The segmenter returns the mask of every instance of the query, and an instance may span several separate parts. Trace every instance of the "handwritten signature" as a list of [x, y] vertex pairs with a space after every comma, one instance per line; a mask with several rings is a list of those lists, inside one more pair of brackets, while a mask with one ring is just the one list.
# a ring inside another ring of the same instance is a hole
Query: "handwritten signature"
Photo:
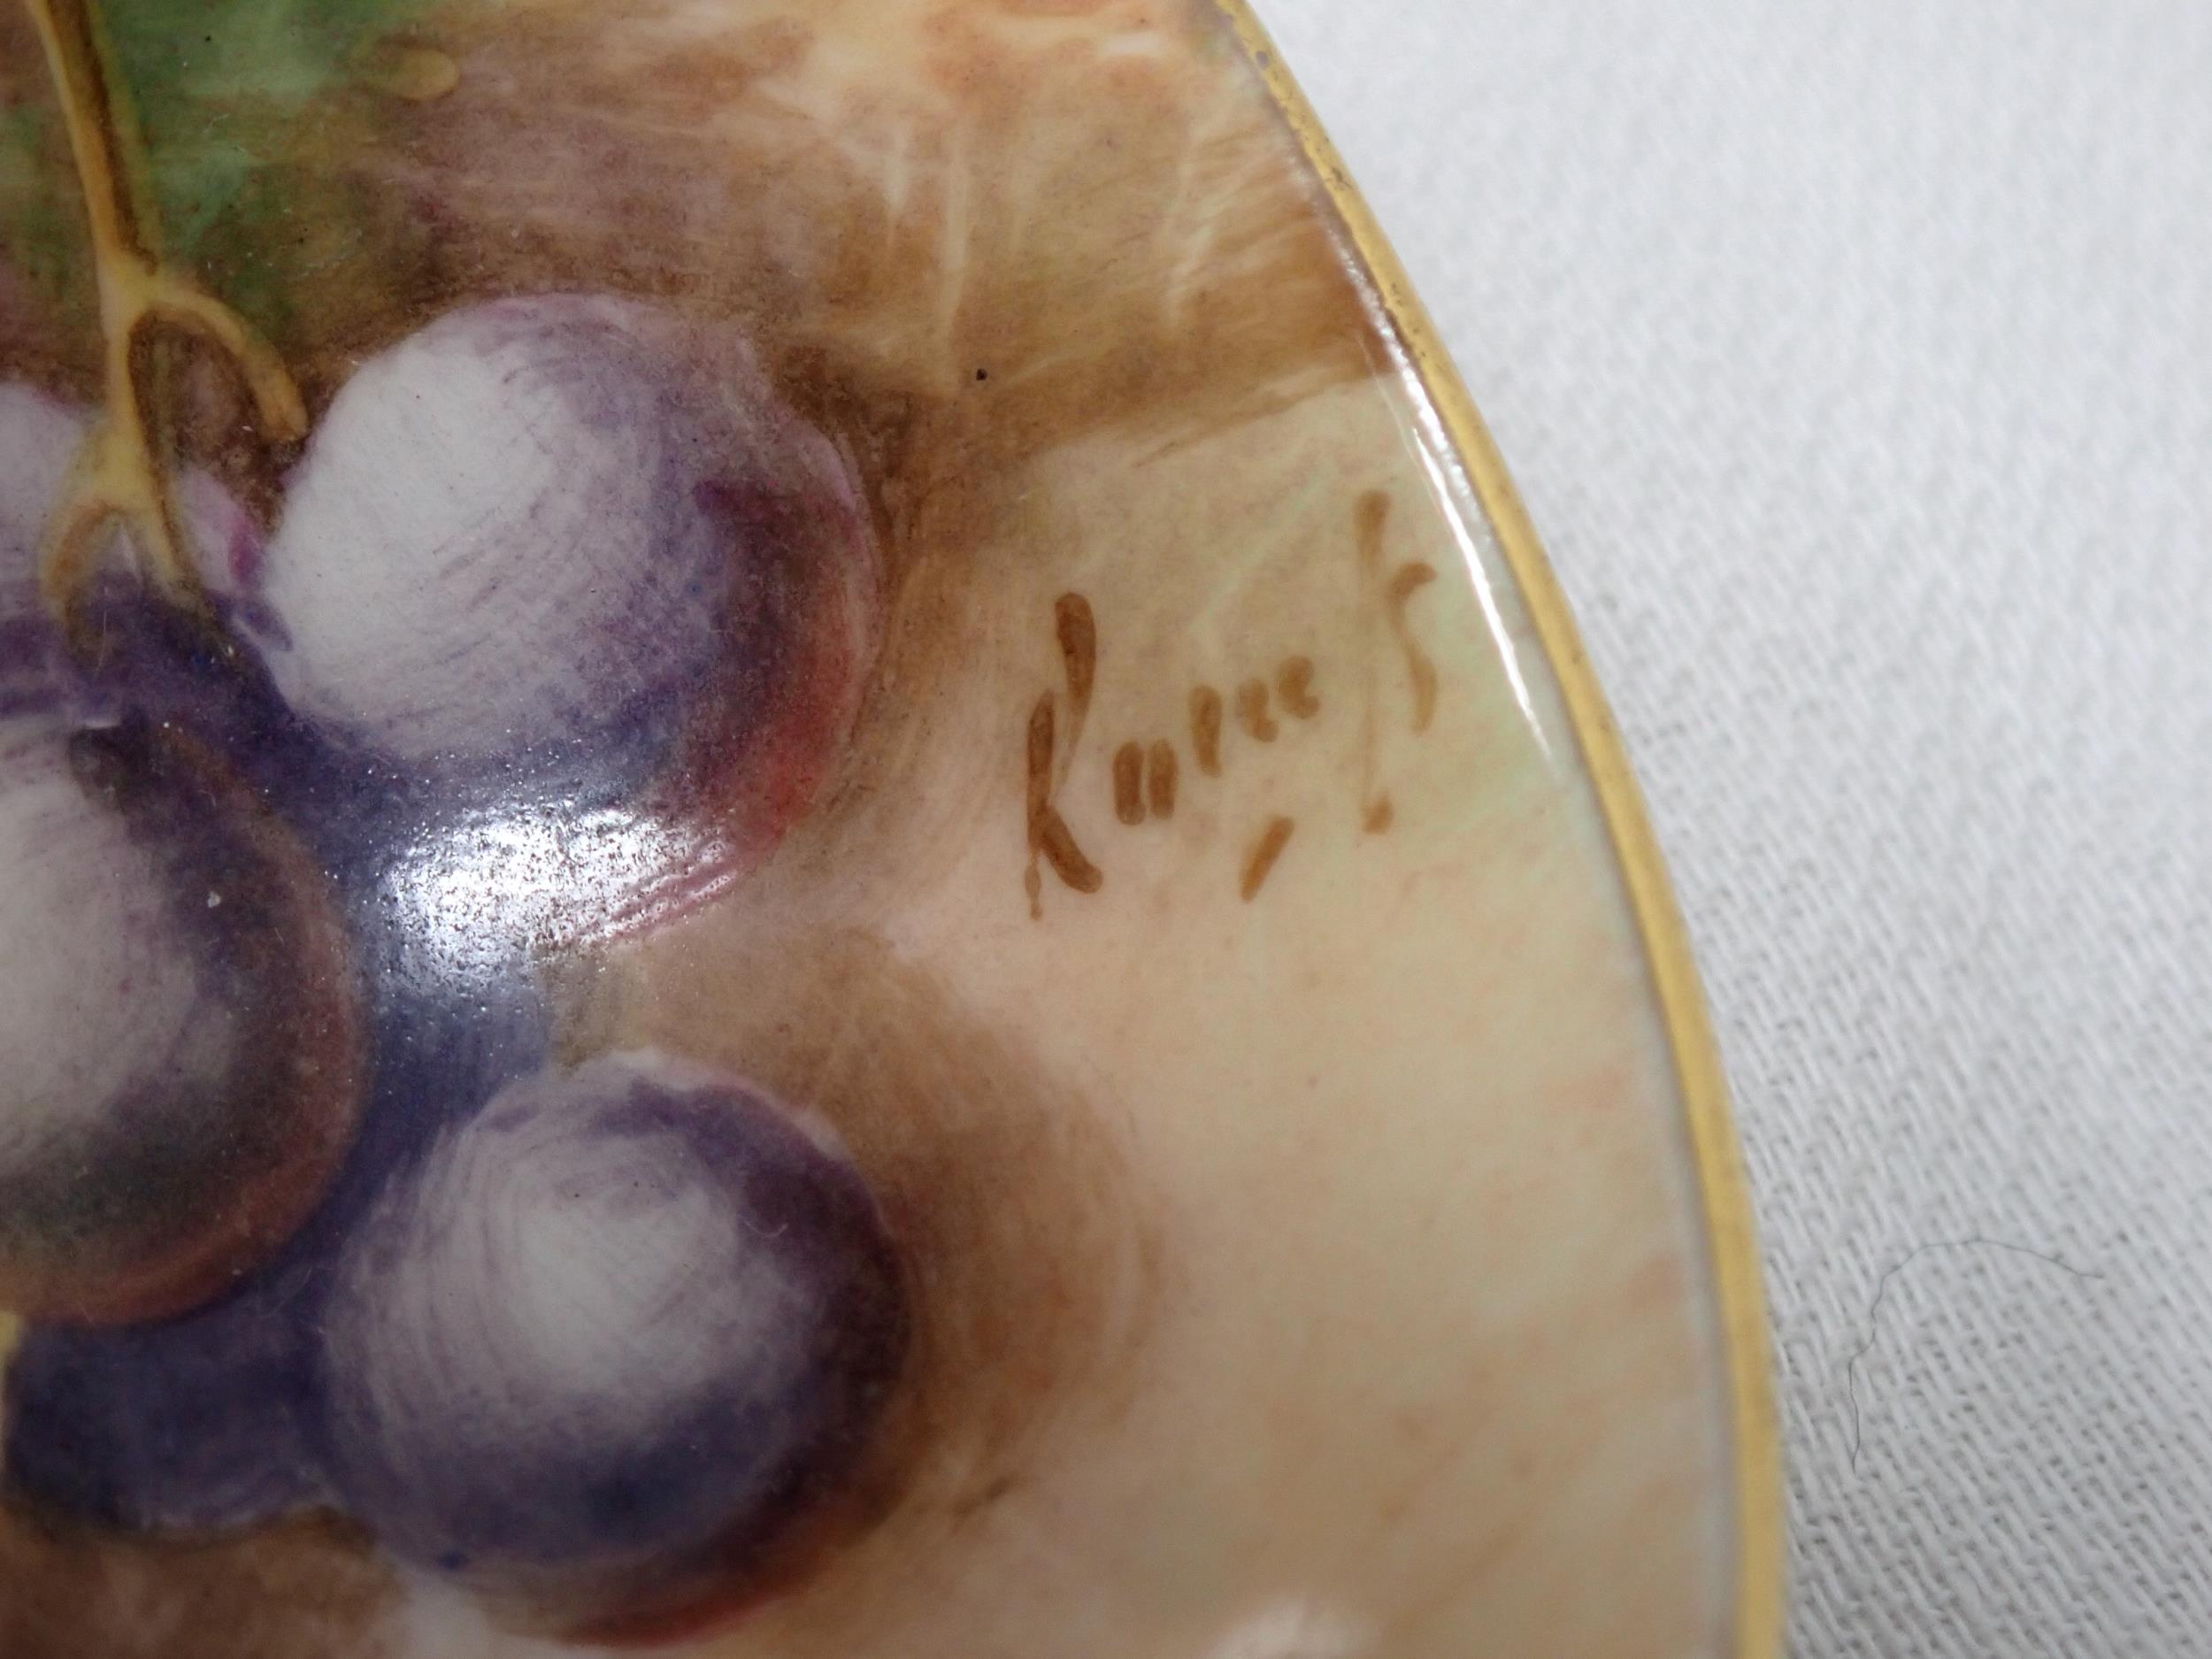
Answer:
[[[1104, 885], [1105, 872], [1079, 843], [1058, 807], [1090, 715], [1099, 663], [1099, 626], [1089, 599], [1071, 591], [1056, 601], [1054, 620], [1064, 687], [1041, 695], [1030, 711], [1025, 735], [1025, 803], [1029, 855], [1024, 880], [1033, 918], [1041, 918], [1045, 869], [1075, 894], [1095, 895]], [[1408, 726], [1416, 735], [1430, 730], [1440, 692], [1437, 669], [1413, 631], [1407, 613], [1412, 599], [1438, 576], [1434, 567], [1416, 559], [1388, 565], [1385, 554], [1391, 503], [1386, 492], [1363, 493], [1355, 507], [1355, 546], [1366, 645], [1386, 635], [1394, 646], [1410, 694]], [[1276, 743], [1288, 723], [1312, 723], [1323, 714], [1319, 670], [1310, 657], [1294, 654], [1281, 660], [1271, 676], [1246, 679], [1228, 703], [1215, 687], [1199, 683], [1187, 695], [1188, 743], [1197, 773], [1209, 780], [1224, 776], [1227, 719], [1250, 742]], [[1173, 817], [1182, 787], [1182, 761], [1175, 741], [1156, 737], [1125, 741], [1110, 751], [1110, 781], [1116, 819], [1128, 828]], [[1384, 834], [1394, 822], [1396, 805], [1379, 780], [1383, 693], [1378, 650], [1363, 649], [1360, 818], [1365, 833]], [[1291, 842], [1297, 824], [1286, 815], [1271, 815], [1239, 861], [1239, 893], [1248, 903], [1258, 896]]]

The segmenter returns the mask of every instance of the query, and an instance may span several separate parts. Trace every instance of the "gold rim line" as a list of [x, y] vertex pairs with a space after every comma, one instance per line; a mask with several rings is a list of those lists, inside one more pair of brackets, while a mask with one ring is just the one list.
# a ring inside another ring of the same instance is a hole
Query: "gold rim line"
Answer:
[[1318, 176], [1408, 360], [1465, 467], [1555, 679], [1623, 877], [1668, 1035], [1690, 1135], [1720, 1314], [1732, 1416], [1738, 1573], [1734, 1605], [1736, 1650], [1741, 1659], [1779, 1659], [1784, 1645], [1786, 1562], [1782, 1453], [1771, 1366], [1772, 1349], [1749, 1188], [1715, 1036], [1685, 925], [1624, 742], [1585, 649], [1571, 609], [1501, 453], [1395, 252], [1248, 0], [1211, 0], [1244, 49]]

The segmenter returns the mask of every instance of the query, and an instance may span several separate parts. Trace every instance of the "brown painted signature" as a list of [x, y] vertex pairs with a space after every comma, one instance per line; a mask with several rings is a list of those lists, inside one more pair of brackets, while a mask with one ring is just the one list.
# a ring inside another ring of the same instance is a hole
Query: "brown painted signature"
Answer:
[[[1033, 918], [1041, 918], [1045, 870], [1072, 892], [1090, 895], [1102, 889], [1106, 873], [1079, 843], [1058, 806], [1088, 719], [1099, 667], [1099, 628], [1089, 598], [1071, 591], [1056, 601], [1054, 624], [1062, 664], [1063, 689], [1041, 694], [1031, 709], [1025, 733], [1025, 803], [1028, 849], [1025, 883]], [[1374, 648], [1386, 639], [1394, 649], [1409, 695], [1407, 726], [1417, 735], [1429, 731], [1436, 712], [1440, 685], [1436, 668], [1411, 627], [1409, 603], [1438, 574], [1431, 565], [1413, 559], [1390, 566], [1385, 558], [1391, 502], [1386, 491], [1363, 493], [1355, 506], [1355, 552], [1362, 599], [1363, 642]], [[1213, 685], [1195, 684], [1187, 694], [1187, 744], [1196, 774], [1204, 780], [1223, 778], [1232, 734], [1258, 745], [1274, 744], [1289, 726], [1315, 722], [1324, 714], [1323, 675], [1310, 657], [1286, 656], [1269, 675], [1243, 680], [1228, 699]], [[1174, 739], [1131, 737], [1110, 749], [1109, 770], [1115, 819], [1128, 829], [1173, 818], [1183, 786], [1182, 755]], [[1380, 649], [1362, 650], [1359, 814], [1366, 833], [1388, 833], [1397, 809], [1379, 780], [1384, 693]], [[1290, 846], [1297, 824], [1288, 816], [1271, 814], [1248, 842], [1238, 865], [1239, 894], [1248, 902], [1258, 896]]]

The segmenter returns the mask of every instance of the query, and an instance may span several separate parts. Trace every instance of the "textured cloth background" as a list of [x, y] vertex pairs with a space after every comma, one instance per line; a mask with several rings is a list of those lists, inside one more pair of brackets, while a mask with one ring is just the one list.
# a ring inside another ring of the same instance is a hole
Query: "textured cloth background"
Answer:
[[1260, 0], [1263, 12], [1431, 304], [1530, 503], [1619, 715], [1677, 879], [1731, 1068], [1763, 1233], [1792, 1460], [1795, 1652], [1801, 1656], [2212, 1655], [2212, 4], [2199, 0]]

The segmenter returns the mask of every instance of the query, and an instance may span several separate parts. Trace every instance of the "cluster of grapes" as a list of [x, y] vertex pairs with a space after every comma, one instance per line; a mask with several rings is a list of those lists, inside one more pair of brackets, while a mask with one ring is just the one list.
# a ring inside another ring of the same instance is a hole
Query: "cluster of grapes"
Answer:
[[404, 1563], [463, 1586], [513, 1622], [577, 1635], [673, 1630], [741, 1593], [749, 1564], [848, 1467], [903, 1356], [906, 1316], [895, 1252], [860, 1176], [826, 1126], [740, 1079], [653, 1052], [556, 1064], [540, 964], [587, 935], [647, 926], [741, 876], [807, 803], [852, 718], [877, 603], [872, 543], [847, 458], [777, 397], [742, 345], [632, 300], [556, 295], [457, 310], [357, 368], [319, 422], [269, 534], [211, 479], [188, 474], [173, 491], [216, 624], [105, 574], [60, 618], [39, 593], [35, 549], [88, 419], [27, 386], [0, 387], [0, 1304], [31, 1321], [6, 1372], [4, 1478], [10, 1501], [65, 1523], [204, 1536], [319, 1505], [346, 1511]]

